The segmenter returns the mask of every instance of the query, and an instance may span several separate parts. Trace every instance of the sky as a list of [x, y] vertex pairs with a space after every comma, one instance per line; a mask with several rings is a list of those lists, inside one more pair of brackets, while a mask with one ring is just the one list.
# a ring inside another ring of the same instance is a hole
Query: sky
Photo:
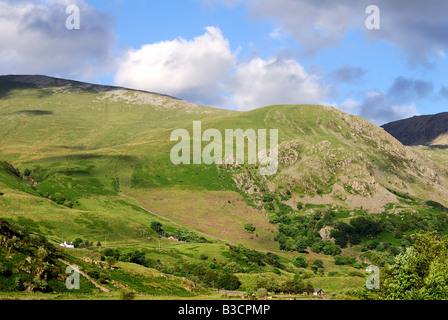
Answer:
[[169, 0], [0, 0], [0, 74], [39, 74], [107, 85], [114, 85], [166, 94], [202, 105], [244, 111], [275, 104], [317, 104], [330, 105], [349, 113], [361, 116], [378, 125], [420, 114], [433, 114], [448, 111], [448, 0]]

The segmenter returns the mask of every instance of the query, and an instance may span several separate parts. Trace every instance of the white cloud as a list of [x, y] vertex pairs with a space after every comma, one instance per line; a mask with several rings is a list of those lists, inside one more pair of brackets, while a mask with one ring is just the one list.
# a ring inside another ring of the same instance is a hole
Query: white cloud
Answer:
[[396, 104], [393, 97], [382, 91], [370, 91], [365, 93], [364, 101], [357, 101], [350, 98], [339, 105], [335, 104], [332, 105], [348, 113], [358, 115], [378, 125], [382, 125], [389, 122], [418, 115], [417, 109], [414, 103], [406, 104]]
[[233, 103], [238, 106], [239, 110], [248, 110], [264, 106], [276, 104], [306, 104], [319, 103], [324, 97], [325, 91], [319, 82], [319, 78], [313, 75], [308, 74], [301, 65], [294, 60], [273, 58], [266, 60], [259, 58], [254, 58], [250, 62], [239, 65], [235, 75], [232, 99]]
[[115, 81], [117, 85], [146, 90], [175, 96], [195, 103], [223, 107], [235, 107], [241, 110], [248, 110], [272, 104], [303, 103], [317, 103], [322, 99], [323, 91], [318, 78], [307, 73], [301, 65], [294, 60], [288, 59], [273, 58], [266, 60], [259, 58], [254, 58], [248, 62], [238, 63], [237, 54], [232, 52], [228, 40], [224, 38], [219, 28], [207, 26], [205, 34], [191, 40], [179, 39], [144, 45], [139, 50], [130, 50], [120, 62]]
[[275, 28], [270, 34], [269, 32], [269, 37], [273, 39], [279, 40], [284, 38], [287, 37], [287, 33], [281, 28]]
[[140, 50], [130, 50], [120, 62], [115, 80], [116, 84], [161, 93], [177, 96], [187, 99], [191, 99], [195, 102], [214, 99], [216, 94], [221, 90], [228, 73], [235, 65], [236, 57], [231, 51], [229, 43], [223, 36], [219, 28], [207, 26], [205, 34], [189, 41], [181, 38], [142, 46]]
[[365, 21], [368, 16], [365, 11], [370, 2], [347, 0], [299, 0], [246, 0], [251, 17], [268, 19], [287, 32], [293, 38], [301, 43], [304, 54], [313, 55], [326, 48], [339, 46], [343, 38], [352, 29], [361, 29], [366, 38], [373, 41], [387, 41], [399, 48], [407, 55], [409, 62], [416, 64], [428, 65], [428, 57], [440, 55], [441, 50], [448, 51], [448, 38], [446, 34], [448, 27], [447, 13], [448, 9], [448, 0], [433, 0], [429, 3], [421, 0], [376, 0], [374, 4], [379, 7], [381, 14], [381, 30], [366, 30]]
[[358, 114], [361, 108], [362, 104], [363, 103], [354, 100], [350, 98], [351, 99], [348, 99], [341, 104], [340, 105], [334, 104], [333, 105], [338, 108], [347, 113], [354, 114]]
[[[0, 73], [25, 73], [30, 74], [37, 73], [65, 77], [85, 77], [91, 80], [102, 73], [110, 72], [114, 64], [114, 59], [111, 53], [111, 49], [115, 41], [115, 37], [111, 26], [112, 22], [109, 16], [88, 5], [82, 0], [71, 1], [61, 0], [32, 1], [28, 0], [18, 1], [0, 0], [0, 60]], [[77, 30], [68, 30], [65, 23], [68, 16], [65, 11], [67, 4], [75, 4], [80, 8], [81, 20], [81, 28]]]

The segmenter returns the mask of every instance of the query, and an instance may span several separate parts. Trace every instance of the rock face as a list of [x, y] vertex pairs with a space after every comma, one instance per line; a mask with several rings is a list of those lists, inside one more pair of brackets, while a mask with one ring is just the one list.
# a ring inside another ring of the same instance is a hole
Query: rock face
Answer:
[[432, 115], [417, 116], [410, 118], [389, 123], [382, 126], [387, 132], [405, 145], [448, 146], [448, 112]]

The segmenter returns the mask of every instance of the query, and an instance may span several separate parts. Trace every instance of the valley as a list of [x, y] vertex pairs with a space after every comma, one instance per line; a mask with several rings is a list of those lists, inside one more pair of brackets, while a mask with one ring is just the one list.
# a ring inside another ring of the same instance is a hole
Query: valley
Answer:
[[[323, 289], [326, 299], [361, 299], [374, 293], [365, 290], [366, 266], [391, 264], [398, 255], [414, 244], [414, 234], [436, 232], [442, 236], [448, 232], [448, 156], [445, 149], [425, 146], [405, 146], [381, 128], [359, 117], [346, 114], [332, 107], [312, 105], [279, 105], [242, 112], [200, 106], [168, 96], [116, 87], [109, 87], [41, 76], [1, 76], [0, 81], [0, 214], [4, 242], [0, 257], [0, 297], [55, 299], [125, 299], [131, 297], [138, 299], [228, 299], [223, 290], [240, 292], [244, 297], [265, 298], [266, 294], [277, 299], [286, 299], [293, 295], [300, 299], [322, 299], [312, 294], [312, 289]], [[169, 156], [176, 141], [169, 140], [172, 130], [184, 128], [194, 137], [191, 124], [201, 120], [202, 129], [278, 130], [278, 171], [272, 175], [261, 175], [258, 163], [210, 164], [173, 164]], [[81, 289], [70, 291], [65, 288], [65, 266], [59, 259], [78, 265], [89, 277], [111, 292], [102, 292], [86, 277], [81, 276]], [[58, 245], [64, 241], [76, 243], [75, 249], [62, 248]], [[44, 263], [48, 271], [42, 273]]]

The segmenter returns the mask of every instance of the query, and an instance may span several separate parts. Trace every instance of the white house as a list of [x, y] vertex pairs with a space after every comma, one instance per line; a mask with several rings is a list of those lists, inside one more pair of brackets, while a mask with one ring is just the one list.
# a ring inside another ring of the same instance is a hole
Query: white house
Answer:
[[71, 242], [69, 243], [68, 243], [64, 241], [64, 242], [60, 244], [60, 246], [68, 248], [74, 248], [74, 246]]

